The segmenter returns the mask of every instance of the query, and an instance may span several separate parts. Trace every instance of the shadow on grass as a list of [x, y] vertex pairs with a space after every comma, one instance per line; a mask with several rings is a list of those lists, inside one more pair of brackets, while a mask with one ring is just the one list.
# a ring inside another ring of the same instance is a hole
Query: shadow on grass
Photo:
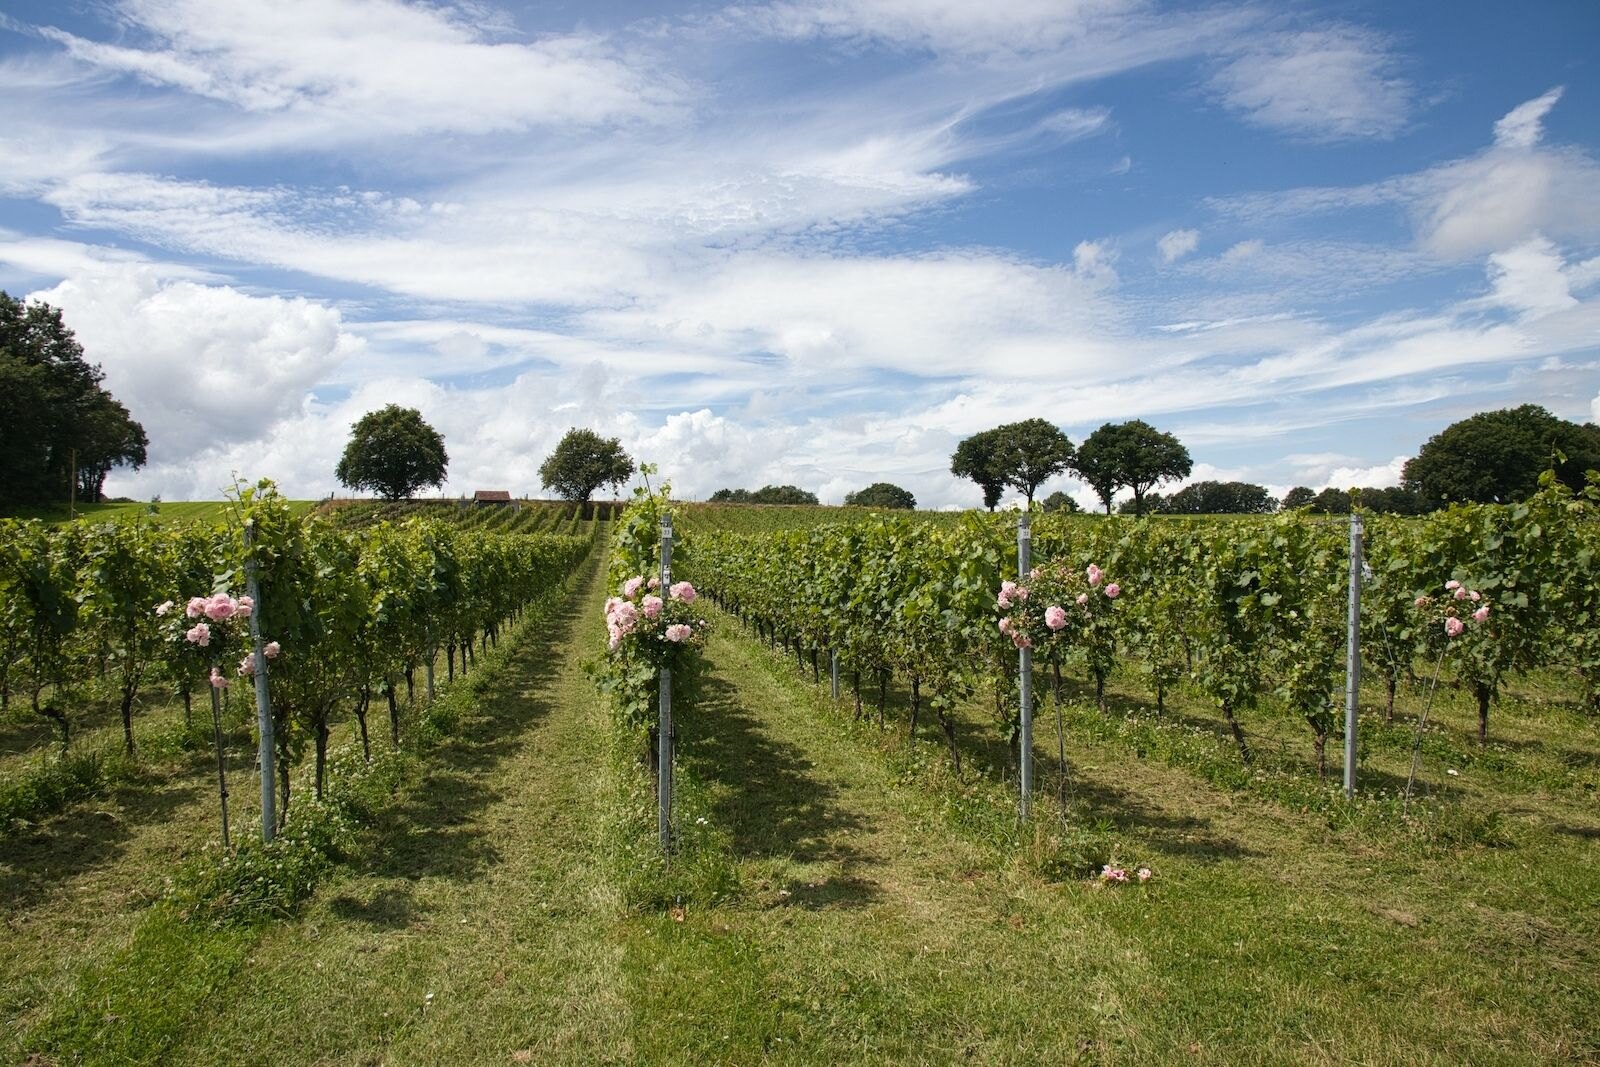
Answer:
[[135, 778], [117, 784], [104, 799], [79, 801], [64, 813], [47, 819], [31, 829], [15, 835], [5, 842], [0, 863], [0, 907], [7, 911], [24, 911], [61, 888], [65, 881], [117, 861], [122, 856], [141, 825], [171, 818], [175, 811], [193, 803], [207, 791], [208, 783], [198, 775], [170, 779], [142, 770]]
[[396, 888], [387, 887], [379, 890], [364, 901], [348, 894], [331, 899], [328, 905], [331, 912], [341, 920], [362, 923], [375, 929], [390, 930], [404, 929], [416, 924], [425, 914], [410, 893]]
[[858, 907], [870, 902], [878, 893], [873, 881], [853, 873], [879, 861], [851, 844], [846, 835], [866, 829], [863, 817], [841, 804], [837, 787], [815, 774], [815, 767], [802, 749], [770, 735], [757, 717], [742, 704], [739, 690], [716, 670], [706, 676], [696, 715], [679, 730], [679, 756], [700, 780], [718, 785], [712, 810], [719, 825], [729, 827], [734, 854], [746, 858], [781, 857], [804, 863], [825, 862], [838, 865], [839, 874], [814, 884], [794, 887], [784, 903], [809, 907]]

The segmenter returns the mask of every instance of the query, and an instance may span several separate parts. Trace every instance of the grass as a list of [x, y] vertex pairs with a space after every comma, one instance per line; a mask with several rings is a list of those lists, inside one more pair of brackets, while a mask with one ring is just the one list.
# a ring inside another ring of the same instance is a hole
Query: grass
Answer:
[[[236, 505], [226, 500], [213, 501], [167, 502], [123, 501], [98, 503], [80, 503], [70, 510], [66, 505], [18, 508], [7, 511], [5, 517], [24, 519], [38, 519], [51, 523], [64, 523], [74, 517], [99, 521], [157, 519], [161, 521], [214, 521], [228, 516]], [[293, 513], [297, 515], [314, 509], [320, 501], [288, 501]]]
[[[1447, 693], [1424, 774], [1432, 797], [1498, 807], [1508, 826], [1505, 845], [1456, 847], [1331, 822], [1281, 796], [1222, 786], [1181, 759], [1156, 758], [1121, 721], [1151, 718], [1132, 679], [1116, 679], [1105, 730], [1074, 689], [1070, 810], [1076, 823], [1098, 825], [1120, 860], [1154, 868], [1150, 884], [1109, 888], [1085, 878], [1051, 879], [1015, 856], [990, 812], [1009, 805], [1002, 748], [985, 708], [960, 709], [964, 764], [992, 768], [987, 779], [951, 775], [931, 734], [908, 747], [902, 693], [893, 694], [887, 731], [856, 723], [788, 660], [721, 621], [711, 640], [704, 700], [681, 713], [680, 756], [695, 787], [685, 810], [732, 869], [734, 892], [713, 906], [642, 903], [624, 888], [607, 833], [628, 764], [611, 754], [606, 711], [580, 666], [602, 646], [597, 578], [561, 616], [513, 651], [427, 766], [383, 815], [362, 861], [344, 868], [289, 919], [239, 932], [170, 924], [153, 904], [173, 854], [187, 846], [167, 815], [127, 810], [103, 827], [86, 811], [82, 835], [108, 834], [87, 863], [66, 842], [5, 861], [7, 921], [0, 933], [0, 1008], [14, 1034], [0, 1058], [42, 1062], [407, 1064], [412, 1063], [1209, 1063], [1534, 1064], [1595, 1062], [1600, 1051], [1600, 830], [1582, 761], [1595, 745], [1594, 724], [1557, 706], [1545, 679], [1533, 679], [1495, 713], [1502, 760], [1443, 766], [1468, 753], [1472, 710]], [[1265, 757], [1305, 775], [1310, 735], [1265, 707], [1246, 722]], [[1206, 709], [1180, 698], [1157, 725], [1228, 751]], [[1376, 787], [1404, 772], [1403, 724], [1394, 738], [1373, 736], [1366, 772]], [[174, 786], [165, 812], [202, 819], [205, 799]], [[63, 836], [81, 813], [67, 813], [51, 829]], [[125, 1018], [105, 1018], [111, 1001], [129, 1005]]]

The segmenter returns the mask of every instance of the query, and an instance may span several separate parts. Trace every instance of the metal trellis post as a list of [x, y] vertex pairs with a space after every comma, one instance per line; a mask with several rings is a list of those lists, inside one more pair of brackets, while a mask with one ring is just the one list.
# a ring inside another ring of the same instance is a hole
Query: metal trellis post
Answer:
[[[671, 818], [673, 763], [673, 730], [671, 714], [671, 669], [663, 667], [659, 673], [658, 776], [658, 831], [662, 852], [669, 852], [671, 847]], [[671, 558], [673, 534], [670, 514], [662, 514], [660, 521], [660, 574], [661, 592], [664, 597], [668, 594], [671, 584]]]
[[1349, 569], [1347, 629], [1347, 667], [1344, 772], [1344, 790], [1347, 797], [1353, 797], [1356, 785], [1358, 710], [1361, 665], [1360, 646], [1360, 605], [1363, 570], [1363, 519], [1359, 513], [1351, 513], [1349, 533]]
[[[1027, 820], [1030, 814], [1033, 773], [1032, 733], [1033, 723], [1032, 674], [1032, 653], [1030, 647], [1021, 647], [1020, 654], [1020, 800], [1019, 811], [1021, 819]], [[1018, 517], [1018, 581], [1025, 581], [1031, 566], [1031, 538], [1030, 515], [1025, 511]]]
[[249, 624], [255, 665], [254, 682], [260, 742], [259, 757], [262, 802], [261, 813], [263, 842], [272, 842], [276, 828], [276, 787], [274, 722], [271, 708], [267, 663], [259, 622], [262, 605], [257, 574], [257, 565], [250, 550], [253, 540], [253, 527], [247, 524], [244, 531], [244, 543], [246, 554], [247, 592], [253, 603]]

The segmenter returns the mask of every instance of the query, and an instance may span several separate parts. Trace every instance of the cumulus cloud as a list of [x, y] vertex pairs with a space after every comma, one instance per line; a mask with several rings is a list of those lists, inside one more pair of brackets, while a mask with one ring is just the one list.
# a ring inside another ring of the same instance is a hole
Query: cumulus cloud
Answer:
[[125, 265], [71, 278], [30, 296], [60, 308], [91, 361], [103, 365], [106, 387], [125, 404], [150, 435], [152, 460], [182, 460], [218, 445], [254, 441], [300, 410], [308, 393], [361, 347], [361, 342], [344, 329], [338, 310], [303, 298], [256, 297], [230, 287], [164, 280], [157, 271], [142, 266]]
[[1341, 140], [1392, 137], [1404, 127], [1411, 110], [1414, 93], [1410, 84], [1396, 73], [1398, 63], [1383, 35], [1356, 27], [1337, 26], [1256, 37], [1242, 53], [1224, 63], [1211, 78], [1210, 87], [1230, 109], [1257, 125], [1316, 140]]
[[1161, 237], [1157, 243], [1158, 251], [1163, 262], [1172, 263], [1195, 251], [1199, 242], [1199, 232], [1193, 229], [1180, 229], [1171, 231]]
[[1489, 260], [1488, 275], [1493, 288], [1487, 302], [1511, 309], [1529, 318], [1578, 306], [1578, 300], [1573, 296], [1564, 258], [1547, 238], [1537, 237], [1512, 248], [1492, 255]]

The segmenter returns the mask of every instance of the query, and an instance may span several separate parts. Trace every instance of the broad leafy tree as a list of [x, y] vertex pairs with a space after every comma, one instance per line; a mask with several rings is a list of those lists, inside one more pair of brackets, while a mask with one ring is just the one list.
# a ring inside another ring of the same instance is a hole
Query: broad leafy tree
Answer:
[[592, 430], [572, 428], [564, 436], [540, 468], [542, 484], [567, 500], [587, 502], [598, 489], [605, 485], [620, 486], [632, 476], [635, 470], [634, 462], [623, 449], [618, 438], [602, 438]]
[[997, 427], [994, 432], [998, 446], [999, 468], [1005, 483], [1023, 494], [1031, 509], [1037, 488], [1051, 478], [1071, 470], [1075, 449], [1067, 435], [1051, 422], [1040, 417]]
[[442, 436], [424, 420], [417, 409], [391, 405], [367, 414], [352, 426], [352, 436], [336, 469], [336, 475], [341, 483], [355, 490], [372, 490], [391, 500], [409, 498], [418, 488], [443, 484], [449, 457]]
[[1048, 495], [1042, 503], [1042, 509], [1047, 513], [1074, 513], [1081, 510], [1076, 500], [1063, 491], [1058, 490]]
[[1540, 472], [1551, 468], [1557, 450], [1567, 458], [1554, 466], [1558, 480], [1574, 489], [1582, 489], [1586, 470], [1600, 468], [1600, 428], [1562, 420], [1541, 406], [1529, 404], [1520, 407], [1480, 413], [1453, 424], [1427, 441], [1403, 469], [1403, 486], [1419, 493], [1432, 506], [1458, 502], [1508, 502], [1526, 499], [1537, 490]]
[[1159, 431], [1141, 420], [1136, 419], [1120, 424], [1105, 423], [1082, 443], [1071, 466], [1095, 491], [1110, 514], [1113, 495], [1118, 489], [1127, 488], [1133, 493], [1135, 514], [1142, 514], [1144, 498], [1149, 491], [1164, 482], [1187, 477], [1192, 469], [1192, 460], [1186, 448], [1173, 435]]
[[1236, 481], [1222, 482], [1208, 480], [1194, 483], [1160, 501], [1159, 507], [1153, 506], [1149, 509], [1172, 514], [1267, 514], [1276, 510], [1277, 503], [1264, 486]]
[[999, 445], [995, 430], [988, 430], [973, 435], [961, 441], [952, 455], [951, 473], [958, 477], [970, 479], [978, 484], [983, 493], [984, 506], [991, 511], [998, 505], [1005, 487], [1006, 479], [1000, 465]]
[[1281, 502], [1281, 509], [1286, 510], [1292, 510], [1309, 505], [1316, 496], [1315, 492], [1308, 487], [1302, 486], [1297, 486], [1292, 488], [1286, 493]]
[[709, 501], [721, 503], [817, 505], [819, 500], [816, 494], [792, 485], [775, 486], [769, 484], [757, 490], [723, 488], [712, 494]]
[[879, 482], [845, 496], [845, 505], [887, 509], [915, 510], [916, 505], [915, 497], [910, 491], [888, 482]]
[[103, 370], [87, 361], [82, 348], [56, 308], [40, 302], [24, 303], [0, 291], [0, 504], [64, 502], [74, 489], [87, 499], [98, 499], [108, 471], [119, 465], [142, 466], [146, 460], [147, 439], [144, 430], [102, 385]]

